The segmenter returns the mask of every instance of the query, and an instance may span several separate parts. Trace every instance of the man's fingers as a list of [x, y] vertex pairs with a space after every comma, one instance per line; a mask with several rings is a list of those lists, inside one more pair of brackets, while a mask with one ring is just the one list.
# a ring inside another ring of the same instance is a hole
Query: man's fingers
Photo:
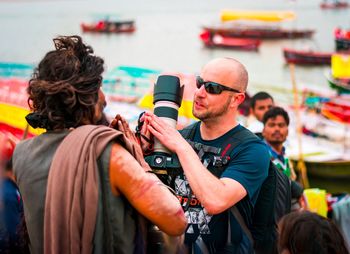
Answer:
[[155, 129], [158, 131], [162, 131], [164, 128], [161, 124], [161, 119], [160, 119], [155, 116], [151, 116], [153, 117], [148, 117], [148, 119], [149, 125], [150, 125]]
[[150, 126], [148, 127], [150, 132], [157, 138], [159, 139], [161, 135], [152, 125], [148, 125]]

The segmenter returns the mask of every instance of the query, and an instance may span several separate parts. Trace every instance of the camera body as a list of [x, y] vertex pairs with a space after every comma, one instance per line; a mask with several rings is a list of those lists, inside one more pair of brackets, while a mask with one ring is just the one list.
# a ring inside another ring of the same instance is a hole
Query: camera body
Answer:
[[[184, 87], [180, 85], [180, 81], [179, 77], [168, 75], [159, 76], [155, 85], [153, 94], [154, 114], [161, 118], [170, 125], [175, 128], [177, 123], [178, 115], [178, 110], [181, 105]], [[155, 138], [154, 143], [154, 152], [151, 154], [145, 157], [145, 159], [155, 173], [160, 177], [162, 181], [169, 185], [171, 180], [172, 179], [181, 172], [181, 166], [176, 155], [172, 153]]]

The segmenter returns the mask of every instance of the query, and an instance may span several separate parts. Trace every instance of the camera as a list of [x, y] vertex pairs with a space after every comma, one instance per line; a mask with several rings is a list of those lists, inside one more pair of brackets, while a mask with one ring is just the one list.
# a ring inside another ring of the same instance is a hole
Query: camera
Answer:
[[[180, 81], [179, 77], [168, 75], [159, 76], [155, 85], [153, 94], [154, 114], [161, 118], [170, 125], [176, 129], [178, 114], [178, 110], [181, 105], [184, 87], [180, 85]], [[154, 143], [154, 152], [151, 154], [145, 157], [145, 159], [152, 169], [164, 183], [170, 186], [170, 183], [172, 179], [181, 172], [181, 166], [176, 155], [172, 153], [155, 138]]]

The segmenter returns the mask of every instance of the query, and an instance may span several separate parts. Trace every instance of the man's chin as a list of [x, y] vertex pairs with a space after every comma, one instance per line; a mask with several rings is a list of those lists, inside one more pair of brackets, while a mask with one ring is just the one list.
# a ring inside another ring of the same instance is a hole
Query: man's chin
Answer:
[[279, 145], [284, 143], [284, 141], [278, 140], [271, 140], [267, 142], [270, 143], [272, 145]]
[[193, 111], [193, 114], [197, 119], [202, 120], [206, 118], [205, 115], [200, 113], [196, 111]]

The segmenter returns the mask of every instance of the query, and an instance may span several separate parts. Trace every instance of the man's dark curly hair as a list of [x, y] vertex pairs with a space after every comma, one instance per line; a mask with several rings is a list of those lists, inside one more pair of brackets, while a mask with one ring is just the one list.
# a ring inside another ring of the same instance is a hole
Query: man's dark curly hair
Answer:
[[98, 92], [100, 88], [102, 80], [102, 74], [104, 70], [104, 60], [97, 56], [93, 55], [93, 49], [83, 43], [81, 37], [76, 36], [63, 36], [53, 39], [56, 49], [47, 53], [36, 68], [30, 81], [27, 91], [29, 95], [28, 101], [29, 107], [34, 112], [26, 117], [28, 122], [34, 127], [40, 127], [49, 130], [76, 127], [87, 123], [85, 122], [94, 123], [95, 106], [98, 101]]

